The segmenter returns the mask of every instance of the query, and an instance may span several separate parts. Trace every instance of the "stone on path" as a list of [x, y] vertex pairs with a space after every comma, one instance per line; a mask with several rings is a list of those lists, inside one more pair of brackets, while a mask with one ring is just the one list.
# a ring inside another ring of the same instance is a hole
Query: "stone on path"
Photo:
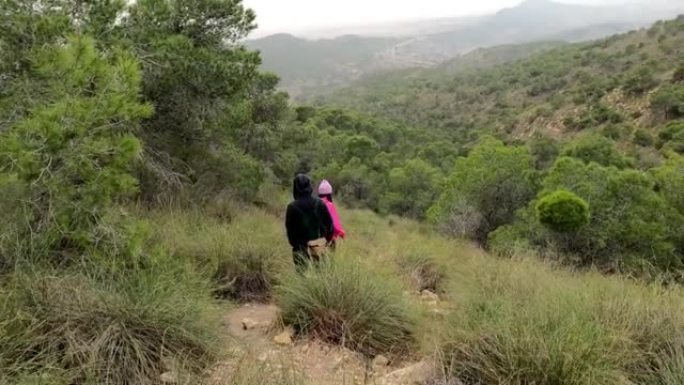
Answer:
[[386, 357], [382, 355], [378, 355], [372, 360], [372, 365], [374, 369], [378, 369], [383, 368], [389, 365], [389, 359]]
[[436, 369], [434, 363], [427, 361], [422, 361], [420, 362], [392, 372], [382, 377], [379, 383], [382, 385], [416, 385], [428, 383], [429, 381], [433, 379], [436, 373]]
[[293, 333], [292, 329], [287, 328], [289, 329], [287, 329], [281, 333], [275, 336], [273, 340], [276, 344], [286, 346], [292, 345], [294, 343], [293, 342], [292, 338], [294, 333]]
[[421, 293], [421, 299], [428, 302], [435, 302], [439, 301], [439, 296], [431, 291], [429, 290], [423, 290]]
[[160, 375], [160, 379], [161, 383], [166, 384], [175, 384], [177, 383], [177, 379], [175, 375], [170, 372], [166, 372]]
[[257, 328], [259, 325], [259, 323], [249, 318], [243, 318], [241, 321], [242, 326], [243, 330], [251, 330]]

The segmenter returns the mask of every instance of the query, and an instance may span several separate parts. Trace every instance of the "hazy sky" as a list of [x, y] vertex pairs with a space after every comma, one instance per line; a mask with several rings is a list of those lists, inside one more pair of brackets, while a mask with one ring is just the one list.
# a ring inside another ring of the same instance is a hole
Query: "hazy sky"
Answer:
[[[459, 16], [490, 13], [506, 7], [514, 6], [523, 0], [243, 0], [243, 3], [257, 12], [257, 20], [259, 27], [257, 34], [280, 32], [298, 32], [307, 30], [341, 26], [441, 17]], [[569, 3], [596, 4], [610, 4], [623, 3], [630, 0], [560, 0]], [[677, 2], [683, 0], [667, 0]]]

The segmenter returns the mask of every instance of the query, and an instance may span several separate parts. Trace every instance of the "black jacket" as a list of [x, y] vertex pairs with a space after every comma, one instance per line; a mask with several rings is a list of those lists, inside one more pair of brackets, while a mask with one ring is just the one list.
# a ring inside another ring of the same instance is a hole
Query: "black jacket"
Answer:
[[293, 191], [294, 201], [288, 205], [286, 215], [286, 229], [289, 242], [295, 252], [302, 252], [306, 251], [308, 242], [320, 238], [325, 238], [330, 241], [333, 235], [333, 221], [325, 204], [319, 199], [312, 196], [313, 189], [309, 178], [304, 175], [298, 175], [294, 182]]

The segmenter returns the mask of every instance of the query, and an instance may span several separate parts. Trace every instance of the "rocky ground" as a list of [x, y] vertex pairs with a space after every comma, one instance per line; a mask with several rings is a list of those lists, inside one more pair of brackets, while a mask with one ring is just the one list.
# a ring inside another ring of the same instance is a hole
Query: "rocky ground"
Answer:
[[[391, 362], [387, 357], [378, 356], [371, 359], [339, 346], [333, 346], [313, 340], [295, 338], [291, 329], [283, 326], [278, 317], [278, 308], [271, 304], [248, 303], [227, 310], [223, 322], [229, 345], [229, 358], [221, 363], [212, 373], [210, 385], [229, 385], [250, 379], [262, 384], [343, 385], [371, 384], [376, 385], [408, 385], [434, 383], [435, 367], [431, 361], [427, 360], [416, 362]], [[435, 294], [423, 292], [422, 298], [430, 307], [439, 299]]]

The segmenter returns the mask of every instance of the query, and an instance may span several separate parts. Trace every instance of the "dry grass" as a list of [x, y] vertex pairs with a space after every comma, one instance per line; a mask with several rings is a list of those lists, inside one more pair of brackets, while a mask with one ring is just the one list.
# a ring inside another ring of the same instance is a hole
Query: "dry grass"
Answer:
[[210, 295], [209, 285], [190, 266], [166, 257], [148, 261], [145, 266], [109, 267], [108, 268], [83, 266], [77, 271], [54, 270], [16, 271], [0, 291], [0, 382], [39, 383], [44, 382], [69, 384], [81, 383], [104, 384], [157, 384], [161, 373], [174, 370], [179, 375], [196, 376], [216, 357], [218, 320]]
[[170, 250], [171, 254], [176, 257], [193, 261], [215, 281], [217, 294], [226, 297], [242, 301], [256, 300], [261, 301], [268, 300], [280, 273], [287, 271], [291, 264], [291, 252], [284, 237], [284, 226], [269, 215], [257, 209], [247, 209], [236, 215], [228, 222], [205, 216], [199, 211], [173, 211], [146, 213], [154, 224], [156, 240]]
[[[341, 211], [349, 239], [340, 243], [333, 261], [296, 276], [280, 219], [252, 208], [226, 219], [193, 211], [168, 211], [142, 214], [155, 226], [155, 239], [170, 250], [171, 258], [125, 275], [130, 266], [117, 267], [112, 276], [79, 272], [14, 272], [0, 289], [0, 383], [42, 384], [98, 383], [153, 383], [171, 358], [184, 373], [196, 373], [215, 351], [210, 337], [217, 327], [212, 321], [211, 296], [219, 286], [227, 296], [240, 300], [268, 298], [276, 286], [285, 321], [304, 333], [310, 333], [330, 342], [340, 343], [370, 355], [386, 352], [422, 354], [437, 353], [443, 365], [445, 381], [484, 385], [629, 385], [633, 384], [676, 385], [684, 383], [684, 292], [678, 287], [669, 288], [596, 273], [559, 270], [519, 253], [508, 259], [491, 258], [472, 245], [436, 236], [428, 227], [407, 220], [380, 217], [367, 211]], [[247, 370], [228, 373], [233, 384], [299, 384], [301, 379], [248, 366]], [[426, 288], [440, 292], [440, 306], [451, 312], [446, 318], [424, 317], [411, 292]]]
[[311, 267], [303, 274], [290, 274], [278, 289], [277, 303], [281, 306], [283, 322], [293, 326], [298, 333], [310, 335], [323, 341], [344, 346], [370, 356], [378, 354], [399, 354], [407, 352], [415, 341], [415, 321], [409, 304], [402, 294], [401, 285], [392, 278], [378, 271], [370, 270], [349, 255], [335, 255]]

